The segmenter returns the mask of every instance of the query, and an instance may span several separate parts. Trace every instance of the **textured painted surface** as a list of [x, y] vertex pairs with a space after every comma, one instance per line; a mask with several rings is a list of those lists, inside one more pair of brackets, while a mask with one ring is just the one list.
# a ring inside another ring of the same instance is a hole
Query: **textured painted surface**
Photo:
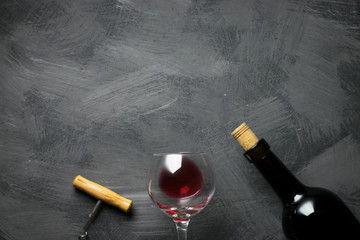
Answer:
[[210, 205], [190, 223], [188, 239], [283, 239], [281, 227], [281, 206], [274, 192], [242, 155], [242, 150], [229, 134], [244, 120], [259, 136], [267, 139], [273, 150], [304, 183], [327, 188], [338, 193], [360, 220], [360, 21], [360, 3], [355, 0], [325, 1], [227, 0], [221, 1], [157, 0], [153, 1], [123, 0], [72, 1], [68, 0], [1, 0], [0, 8], [0, 239], [76, 239], [97, 200], [71, 187], [72, 179], [79, 174], [134, 200], [134, 211], [128, 216], [106, 205], [89, 230], [92, 239], [176, 239], [175, 228], [169, 219], [153, 206], [145, 190], [146, 175], [152, 152], [207, 151], [216, 170], [217, 191]]

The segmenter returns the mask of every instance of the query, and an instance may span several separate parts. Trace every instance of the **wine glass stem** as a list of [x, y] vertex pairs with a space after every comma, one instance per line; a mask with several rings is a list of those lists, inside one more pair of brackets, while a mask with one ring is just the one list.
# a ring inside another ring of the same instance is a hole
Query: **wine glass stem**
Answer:
[[180, 221], [174, 220], [174, 222], [176, 226], [178, 236], [178, 240], [186, 240], [187, 238], [187, 229], [190, 219], [186, 220], [184, 220]]

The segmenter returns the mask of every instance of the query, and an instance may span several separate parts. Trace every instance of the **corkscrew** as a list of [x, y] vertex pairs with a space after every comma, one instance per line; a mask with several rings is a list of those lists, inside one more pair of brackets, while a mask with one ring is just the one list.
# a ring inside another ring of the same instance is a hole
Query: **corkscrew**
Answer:
[[83, 240], [87, 239], [88, 235], [88, 227], [96, 217], [100, 209], [103, 202], [107, 203], [120, 209], [126, 213], [132, 208], [133, 201], [125, 198], [114, 192], [110, 190], [79, 175], [73, 180], [73, 186], [81, 190], [98, 199], [99, 199], [91, 213], [89, 215], [89, 220], [85, 223], [84, 228], [84, 233], [78, 237], [79, 240]]

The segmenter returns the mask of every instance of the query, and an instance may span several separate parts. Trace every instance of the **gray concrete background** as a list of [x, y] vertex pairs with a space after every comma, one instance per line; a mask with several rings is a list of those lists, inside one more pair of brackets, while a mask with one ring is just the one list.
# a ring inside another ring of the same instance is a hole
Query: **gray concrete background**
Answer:
[[261, 137], [266, 138], [276, 153], [295, 175], [306, 184], [325, 187], [337, 193], [360, 220], [360, 28], [360, 2], [355, 0], [326, 1], [226, 0], [222, 1], [158, 0], [78, 0], [1, 0], [0, 8], [0, 239], [76, 239], [97, 200], [71, 187], [72, 179], [79, 174], [134, 200], [134, 211], [128, 216], [113, 207], [105, 206], [89, 230], [92, 239], [176, 239], [174, 223], [153, 205], [146, 192], [146, 174], [153, 152], [206, 151], [215, 169], [217, 191], [209, 206], [190, 222], [188, 239], [284, 239], [281, 228], [281, 204], [274, 192], [256, 170], [242, 155], [243, 151], [230, 135], [233, 129], [244, 121]]

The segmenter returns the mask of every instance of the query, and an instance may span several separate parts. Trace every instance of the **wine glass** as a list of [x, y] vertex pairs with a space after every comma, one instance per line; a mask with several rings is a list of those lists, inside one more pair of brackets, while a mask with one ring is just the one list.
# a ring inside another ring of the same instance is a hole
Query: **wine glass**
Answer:
[[148, 184], [148, 192], [151, 199], [160, 209], [164, 213], [173, 219], [176, 227], [179, 240], [187, 240], [187, 229], [190, 219], [201, 211], [210, 201], [215, 191], [213, 171], [205, 153], [197, 152], [181, 152], [179, 153], [162, 153], [154, 154], [154, 160], [149, 171]]

